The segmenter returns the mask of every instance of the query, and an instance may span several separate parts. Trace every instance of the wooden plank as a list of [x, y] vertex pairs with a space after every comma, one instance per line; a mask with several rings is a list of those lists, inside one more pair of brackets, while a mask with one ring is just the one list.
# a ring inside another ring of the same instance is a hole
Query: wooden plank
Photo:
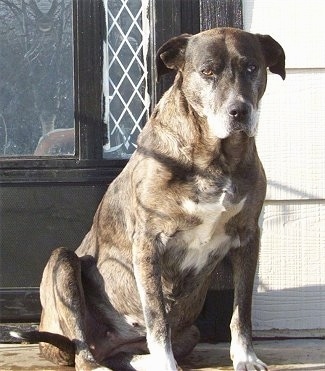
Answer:
[[325, 230], [324, 226], [325, 214], [325, 202], [306, 202], [301, 201], [292, 203], [284, 202], [270, 202], [266, 203], [261, 217], [262, 231], [261, 250], [258, 271], [256, 276], [253, 303], [253, 325], [255, 330], [286, 329], [316, 329], [325, 328]]
[[248, 31], [259, 33], [269, 34], [277, 40], [284, 48], [286, 52], [288, 68], [325, 68], [325, 32], [321, 31], [324, 20], [325, 2], [322, 0], [290, 0], [243, 0], [243, 11], [244, 29]]
[[[276, 371], [293, 370], [316, 371], [325, 370], [324, 354], [323, 353], [324, 341], [320, 339], [296, 339], [294, 340], [273, 341], [271, 340], [254, 342], [254, 347], [257, 354], [262, 360], [268, 364], [269, 370]], [[69, 367], [56, 365], [40, 357], [38, 345], [20, 344], [0, 344], [0, 370], [15, 370], [70, 371], [75, 369]], [[180, 366], [183, 370], [200, 371], [220, 371], [233, 370], [231, 360], [229, 354], [229, 343], [210, 344], [202, 343], [197, 345], [190, 355], [180, 361]], [[149, 370], [154, 370], [159, 367], [153, 367]]]
[[277, 75], [269, 74], [267, 90], [262, 100], [259, 127], [257, 138], [257, 145], [260, 157], [265, 168], [268, 180], [268, 186], [267, 199], [271, 200], [298, 199], [325, 199], [325, 112], [324, 96], [325, 92], [325, 70], [295, 70], [288, 73], [287, 78], [284, 82]]
[[209, 29], [216, 27], [228, 27], [243, 28], [242, 1], [240, 0], [200, 0], [200, 27], [201, 31]]

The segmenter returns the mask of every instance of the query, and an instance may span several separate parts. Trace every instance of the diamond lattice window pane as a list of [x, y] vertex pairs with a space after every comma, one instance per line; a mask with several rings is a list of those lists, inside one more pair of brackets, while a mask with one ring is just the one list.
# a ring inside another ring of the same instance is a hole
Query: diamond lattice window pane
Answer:
[[136, 148], [136, 139], [148, 116], [149, 103], [146, 97], [147, 86], [145, 56], [146, 52], [144, 38], [149, 36], [144, 34], [144, 22], [147, 22], [146, 16], [146, 1], [136, 0], [105, 0], [106, 13], [107, 41], [105, 45], [104, 56], [104, 71], [103, 75], [104, 83], [105, 113], [104, 120], [107, 126], [107, 142], [104, 146], [104, 158], [128, 158]]

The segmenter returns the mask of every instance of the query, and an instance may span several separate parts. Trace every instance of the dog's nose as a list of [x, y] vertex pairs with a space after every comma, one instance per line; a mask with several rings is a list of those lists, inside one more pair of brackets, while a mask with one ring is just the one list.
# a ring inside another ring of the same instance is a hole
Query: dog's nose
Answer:
[[249, 105], [247, 103], [238, 101], [238, 102], [231, 104], [228, 107], [228, 115], [237, 120], [241, 120], [246, 118], [250, 113], [251, 109]]

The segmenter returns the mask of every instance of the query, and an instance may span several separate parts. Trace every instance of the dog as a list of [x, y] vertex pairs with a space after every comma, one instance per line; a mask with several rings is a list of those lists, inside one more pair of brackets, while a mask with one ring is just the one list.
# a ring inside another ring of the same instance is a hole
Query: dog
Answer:
[[120, 175], [111, 183], [98, 208], [91, 228], [78, 249], [74, 252], [64, 248], [54, 250], [44, 271], [40, 289], [42, 312], [39, 331], [11, 334], [33, 342], [40, 342], [41, 353], [48, 359], [60, 365], [75, 365], [77, 370], [149, 370], [172, 371], [179, 369], [177, 362], [191, 352], [199, 340], [199, 331], [193, 324], [202, 309], [213, 271], [221, 260], [228, 255], [232, 264], [234, 280], [234, 310], [230, 325], [232, 338], [230, 349], [234, 370], [267, 370], [267, 366], [256, 356], [252, 346], [251, 307], [253, 284], [258, 257], [260, 236], [258, 220], [265, 197], [266, 180], [263, 168], [258, 156], [254, 138], [257, 131], [259, 104], [266, 87], [267, 69], [285, 79], [285, 55], [281, 46], [268, 35], [253, 34], [234, 28], [216, 28], [193, 35], [185, 34], [170, 39], [158, 50], [156, 61], [158, 77], [171, 71], [176, 70], [175, 82], [158, 103], [138, 139], [137, 149]]

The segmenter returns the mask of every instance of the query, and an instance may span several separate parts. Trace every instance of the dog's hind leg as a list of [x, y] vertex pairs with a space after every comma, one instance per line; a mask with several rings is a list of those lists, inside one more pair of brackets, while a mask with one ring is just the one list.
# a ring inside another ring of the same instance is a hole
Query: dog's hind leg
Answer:
[[[81, 279], [81, 269], [80, 260], [74, 252], [64, 248], [58, 248], [52, 254], [44, 271], [40, 290], [41, 300], [43, 309], [40, 327], [40, 331], [45, 331], [60, 334], [69, 339], [74, 344], [75, 355], [74, 359], [76, 370], [94, 370], [107, 369], [99, 365], [94, 359], [86, 340], [85, 323], [86, 307], [84, 294]], [[62, 347], [41, 342], [40, 347], [42, 354], [53, 362], [63, 364], [66, 360], [66, 364], [71, 364], [72, 358], [71, 349], [68, 351]]]

